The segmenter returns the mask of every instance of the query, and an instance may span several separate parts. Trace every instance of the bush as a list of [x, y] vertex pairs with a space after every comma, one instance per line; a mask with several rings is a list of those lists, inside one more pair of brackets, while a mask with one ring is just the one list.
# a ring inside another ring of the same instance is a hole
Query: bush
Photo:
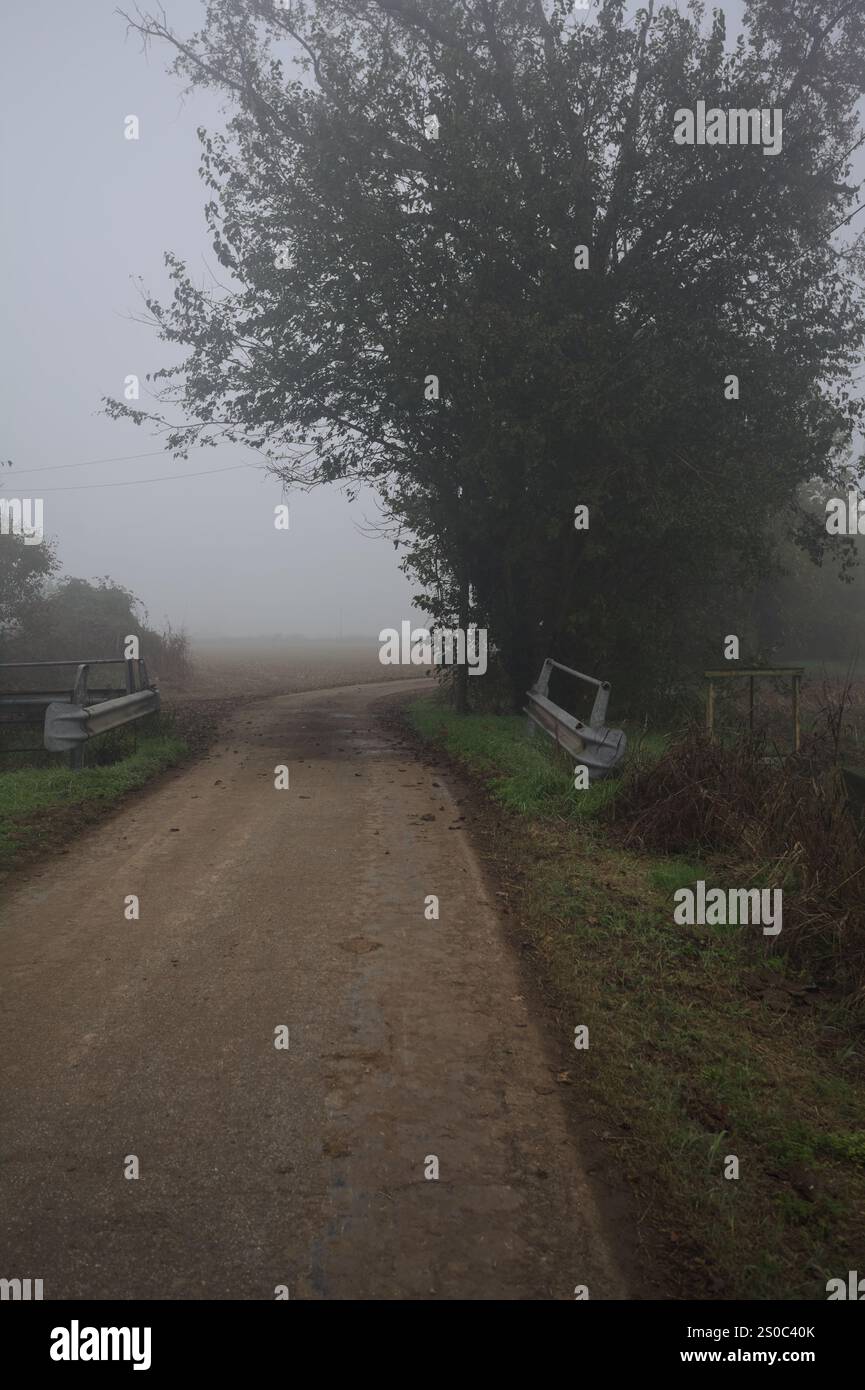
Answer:
[[148, 673], [177, 688], [188, 684], [192, 675], [192, 666], [189, 637], [183, 629], [174, 629], [168, 621], [165, 629], [161, 634], [149, 629], [145, 629], [142, 640], [142, 653], [148, 665]]
[[851, 814], [842, 777], [833, 761], [818, 756], [816, 741], [805, 753], [780, 759], [768, 757], [760, 740], [744, 740], [729, 747], [692, 732], [674, 741], [652, 767], [636, 764], [625, 775], [617, 795], [601, 813], [624, 828], [625, 840], [669, 854], [717, 852], [726, 855], [743, 882], [767, 881], [785, 890], [784, 930], [772, 947], [843, 991], [858, 1008], [865, 1004], [865, 830]]

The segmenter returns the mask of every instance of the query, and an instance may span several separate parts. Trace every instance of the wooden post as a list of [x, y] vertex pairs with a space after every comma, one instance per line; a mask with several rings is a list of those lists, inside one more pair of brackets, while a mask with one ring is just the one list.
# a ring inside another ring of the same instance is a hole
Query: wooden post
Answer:
[[800, 748], [800, 679], [799, 675], [794, 675], [792, 685], [793, 740], [794, 742], [794, 751], [798, 752]]
[[706, 716], [706, 730], [710, 740], [713, 736], [714, 712], [714, 682], [710, 679], [707, 689]]
[[749, 679], [749, 730], [753, 734], [754, 724], [755, 683], [753, 674]]

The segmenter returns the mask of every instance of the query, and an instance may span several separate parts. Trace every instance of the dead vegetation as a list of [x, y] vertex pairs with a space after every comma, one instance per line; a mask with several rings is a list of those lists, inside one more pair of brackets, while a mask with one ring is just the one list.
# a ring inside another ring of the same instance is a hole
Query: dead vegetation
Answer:
[[798, 754], [783, 754], [762, 735], [729, 741], [710, 741], [703, 732], [692, 729], [672, 741], [657, 762], [634, 762], [603, 814], [622, 828], [625, 843], [670, 854], [719, 855], [742, 887], [757, 884], [785, 889], [784, 931], [773, 947], [824, 985], [837, 989], [857, 1011], [865, 1012], [865, 827], [855, 805], [851, 805], [839, 761], [848, 736], [851, 688], [848, 682], [824, 683], [818, 712]]

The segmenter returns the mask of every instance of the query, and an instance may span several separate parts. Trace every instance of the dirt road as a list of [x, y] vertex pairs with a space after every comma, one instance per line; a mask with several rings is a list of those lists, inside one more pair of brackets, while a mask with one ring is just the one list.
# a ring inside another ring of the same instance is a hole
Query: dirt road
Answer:
[[[568, 1129], [543, 1038], [526, 1011], [516, 967], [444, 776], [423, 765], [374, 721], [376, 703], [395, 698], [392, 683], [274, 698], [240, 715], [211, 756], [163, 783], [5, 894], [0, 905], [0, 1041], [4, 1072], [0, 1145], [0, 1277], [43, 1278], [45, 1298], [273, 1298], [279, 1285], [293, 1298], [564, 1298], [585, 1284], [592, 1298], [625, 1296]], [[289, 768], [289, 790], [273, 786], [278, 763]], [[428, 896], [439, 897], [439, 921], [424, 916]], [[140, 920], [126, 920], [128, 896], [139, 898]]]

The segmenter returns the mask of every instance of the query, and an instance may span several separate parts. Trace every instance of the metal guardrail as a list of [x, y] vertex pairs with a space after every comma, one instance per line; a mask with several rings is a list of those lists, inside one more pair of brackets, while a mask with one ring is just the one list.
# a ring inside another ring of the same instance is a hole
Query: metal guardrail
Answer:
[[44, 748], [53, 752], [73, 751], [90, 738], [138, 719], [160, 708], [159, 692], [153, 688], [84, 707], [68, 702], [54, 702], [46, 708], [44, 723]]
[[[52, 668], [74, 668], [75, 674], [67, 694], [61, 689], [0, 691], [0, 724], [43, 724], [43, 749], [50, 752], [68, 752], [72, 768], [79, 768], [83, 761], [83, 747], [88, 739], [141, 718], [160, 709], [159, 689], [148, 678], [146, 664], [143, 659], [106, 658], [86, 661], [28, 662], [0, 663], [0, 682], [7, 671]], [[90, 691], [88, 681], [91, 667], [120, 666], [125, 666], [125, 687], [99, 687]], [[35, 751], [30, 748], [10, 751]]]
[[[544, 662], [537, 680], [527, 693], [527, 704], [524, 708], [533, 730], [536, 725], [569, 753], [576, 763], [586, 766], [590, 782], [608, 776], [621, 764], [626, 746], [626, 737], [623, 731], [609, 728], [604, 723], [611, 690], [610, 683], [586, 675], [548, 658]], [[596, 694], [588, 725], [548, 699], [550, 676], [554, 669], [560, 670], [596, 688]]]

